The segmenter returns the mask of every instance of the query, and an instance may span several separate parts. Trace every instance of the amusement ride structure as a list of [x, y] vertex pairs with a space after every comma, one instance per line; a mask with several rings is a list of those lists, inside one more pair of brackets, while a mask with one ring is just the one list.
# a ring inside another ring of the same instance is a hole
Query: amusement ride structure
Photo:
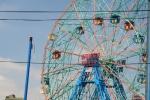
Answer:
[[55, 23], [53, 28], [49, 35], [44, 51], [42, 70], [42, 76], [41, 80], [42, 86], [40, 93], [44, 94], [45, 100], [144, 100], [145, 96], [146, 70], [146, 58], [147, 54], [146, 50], [147, 38], [147, 12], [143, 10], [148, 9], [148, 0], [73, 0], [71, 3], [64, 11]]

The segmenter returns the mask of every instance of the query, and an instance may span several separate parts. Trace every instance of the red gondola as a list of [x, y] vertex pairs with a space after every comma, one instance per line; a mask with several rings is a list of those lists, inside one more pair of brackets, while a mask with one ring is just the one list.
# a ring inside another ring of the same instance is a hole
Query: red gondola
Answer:
[[127, 20], [124, 25], [124, 29], [127, 30], [133, 30], [134, 22], [132, 21], [128, 22]]
[[61, 57], [61, 53], [57, 51], [55, 51], [54, 53], [53, 51], [53, 55], [52, 58], [55, 59], [59, 59]]
[[145, 62], [146, 62], [146, 54], [145, 53], [141, 55], [144, 57], [142, 57], [142, 61]]
[[132, 98], [132, 100], [142, 100], [142, 98], [138, 95], [134, 95]]

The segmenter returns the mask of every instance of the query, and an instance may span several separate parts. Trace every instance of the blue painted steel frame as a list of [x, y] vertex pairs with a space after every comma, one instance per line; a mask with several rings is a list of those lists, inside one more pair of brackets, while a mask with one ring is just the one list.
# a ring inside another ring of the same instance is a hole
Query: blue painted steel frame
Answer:
[[148, 54], [147, 59], [146, 73], [146, 86], [145, 91], [146, 89], [145, 93], [146, 91], [145, 95], [146, 94], [145, 98], [147, 99], [145, 100], [150, 100], [150, 41], [149, 36], [150, 38], [150, 0], [148, 0], [148, 20], [147, 33], [147, 56]]
[[[72, 93], [69, 100], [76, 100], [75, 98], [77, 98], [77, 100], [80, 99], [78, 98], [82, 98], [81, 96], [81, 92], [84, 91], [85, 87], [87, 83], [95, 83], [97, 91], [98, 96], [100, 99], [101, 100], [110, 100], [110, 97], [107, 91], [106, 85], [100, 72], [100, 65], [98, 63], [99, 62], [98, 58], [95, 58], [91, 59], [90, 57], [90, 60], [95, 60], [97, 63], [99, 65], [95, 66], [92, 66], [92, 71], [94, 78], [94, 80], [93, 81], [89, 81], [85, 79], [89, 76], [86, 76], [85, 76], [86, 71], [86, 67], [87, 68], [89, 67], [87, 66], [86, 65], [81, 73], [79, 80], [78, 80]], [[83, 78], [84, 76], [86, 77], [84, 78]], [[83, 80], [84, 79], [86, 80]]]
[[28, 61], [27, 65], [26, 76], [25, 86], [24, 95], [24, 100], [27, 100], [27, 96], [28, 88], [28, 82], [29, 78], [30, 64], [31, 55], [32, 43], [32, 37], [30, 37], [29, 42], [28, 56], [28, 58], [27, 63]]
[[94, 76], [94, 83], [96, 84], [97, 88], [98, 95], [100, 99], [101, 100], [110, 100], [110, 97], [107, 91], [106, 85], [100, 72], [100, 66], [96, 67], [94, 67], [92, 68], [92, 72], [95, 73]]

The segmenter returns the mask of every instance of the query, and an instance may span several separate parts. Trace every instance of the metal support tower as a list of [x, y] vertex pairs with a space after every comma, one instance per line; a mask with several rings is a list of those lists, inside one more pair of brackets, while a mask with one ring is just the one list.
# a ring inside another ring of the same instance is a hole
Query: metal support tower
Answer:
[[86, 84], [91, 83], [96, 85], [96, 89], [98, 94], [98, 96], [100, 99], [101, 100], [110, 100], [109, 94], [108, 94], [104, 80], [103, 81], [102, 77], [100, 73], [100, 69], [99, 71], [98, 68], [94, 67], [92, 69], [93, 71], [92, 72], [94, 75], [94, 80], [92, 81], [84, 80], [88, 77], [86, 75], [85, 78], [83, 78], [85, 74], [88, 74], [85, 72], [86, 68], [85, 66], [84, 70], [83, 70], [81, 75], [77, 83], [76, 84], [76, 85], [72, 94], [70, 98], [70, 100], [82, 100], [84, 95], [83, 95], [85, 91], [85, 88]]
[[100, 65], [98, 63], [99, 62], [98, 58], [91, 58], [87, 60], [90, 62], [90, 60], [97, 62], [97, 65], [98, 66], [91, 66], [92, 68], [92, 72], [93, 78], [92, 82], [91, 80], [88, 80], [89, 74], [89, 72], [86, 72], [86, 71], [89, 66], [84, 66], [84, 68], [81, 74], [79, 79], [76, 84], [71, 96], [69, 100], [82, 100], [84, 96], [85, 90], [86, 85], [89, 84], [95, 84], [96, 88], [96, 91], [99, 99], [102, 100], [110, 100], [110, 97], [107, 91], [106, 85], [100, 72]]
[[150, 61], [150, 37], [149, 39], [150, 35], [150, 0], [148, 0], [148, 21], [147, 34], [147, 56], [148, 54], [147, 59], [146, 73], [146, 86], [145, 91], [146, 89], [145, 93], [146, 91], [145, 95], [146, 93], [146, 98], [145, 96], [146, 100], [150, 100], [150, 63], [149, 65]]

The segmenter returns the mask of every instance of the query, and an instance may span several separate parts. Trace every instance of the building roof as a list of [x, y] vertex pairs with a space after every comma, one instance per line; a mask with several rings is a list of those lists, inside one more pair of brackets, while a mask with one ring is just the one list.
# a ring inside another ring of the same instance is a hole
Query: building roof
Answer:
[[5, 100], [23, 100], [23, 98], [5, 98]]

